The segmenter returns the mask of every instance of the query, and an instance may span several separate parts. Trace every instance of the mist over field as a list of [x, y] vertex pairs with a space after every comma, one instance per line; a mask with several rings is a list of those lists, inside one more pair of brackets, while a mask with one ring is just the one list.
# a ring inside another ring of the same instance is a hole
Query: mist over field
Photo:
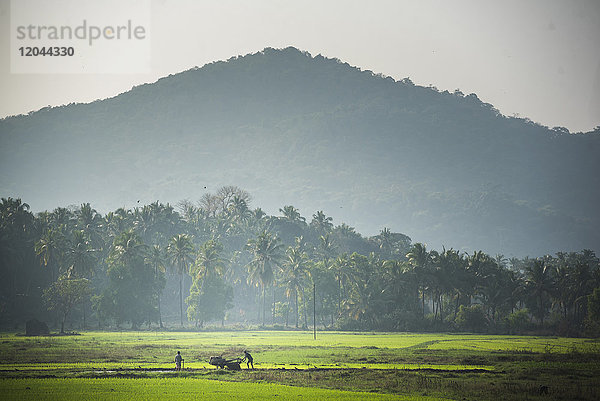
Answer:
[[88, 202], [101, 213], [158, 201], [175, 205], [183, 199], [194, 203], [222, 186], [233, 185], [246, 190], [252, 197], [251, 205], [274, 215], [285, 205], [294, 205], [305, 218], [322, 209], [337, 224], [345, 223], [369, 237], [386, 227], [435, 248], [450, 247], [469, 252], [478, 250], [519, 257], [585, 249], [600, 249], [598, 205], [600, 201], [600, 132], [572, 134], [562, 127], [546, 128], [526, 118], [506, 117], [474, 94], [452, 93], [415, 85], [408, 78], [399, 81], [331, 59], [290, 48], [266, 50], [213, 63], [160, 79], [109, 99], [44, 109], [25, 116], [8, 117], [0, 121], [0, 195], [26, 201], [35, 212]]

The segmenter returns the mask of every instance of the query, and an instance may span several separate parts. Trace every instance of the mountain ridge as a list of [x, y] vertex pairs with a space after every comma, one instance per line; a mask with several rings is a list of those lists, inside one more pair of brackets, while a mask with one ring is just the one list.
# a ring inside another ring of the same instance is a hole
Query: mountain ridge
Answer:
[[333, 216], [337, 224], [344, 222], [371, 235], [386, 226], [411, 236], [415, 240], [471, 251], [477, 249], [519, 255], [588, 248], [599, 249], [600, 237], [593, 227], [600, 222], [595, 206], [600, 199], [598, 172], [599, 132], [575, 135], [518, 118], [507, 117], [477, 97], [417, 86], [408, 79], [398, 81], [342, 62], [290, 48], [266, 50], [195, 68], [136, 87], [115, 97], [86, 104], [72, 104], [0, 120], [0, 154], [4, 172], [0, 174], [0, 193], [19, 198], [42, 209], [89, 201], [101, 211], [129, 205], [139, 198], [175, 202], [184, 198], [198, 200], [204, 191], [233, 183], [253, 193], [256, 204], [274, 214], [286, 204], [293, 204], [307, 216], [321, 209]]

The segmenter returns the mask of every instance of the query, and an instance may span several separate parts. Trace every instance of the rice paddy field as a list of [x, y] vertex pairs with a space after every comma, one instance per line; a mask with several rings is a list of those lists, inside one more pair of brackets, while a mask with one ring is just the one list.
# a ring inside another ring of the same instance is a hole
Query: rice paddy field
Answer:
[[[313, 340], [313, 332], [293, 331], [170, 332], [161, 331], [89, 332], [67, 336], [26, 337], [11, 333], [0, 333], [0, 399], [13, 400], [170, 400], [203, 399], [212, 395], [223, 399], [332, 400], [392, 399], [397, 400], [548, 400], [600, 400], [600, 341], [592, 339], [454, 334], [376, 333], [322, 332]], [[242, 366], [242, 371], [221, 370], [208, 363], [210, 356], [242, 357], [245, 349], [254, 356], [254, 370]], [[184, 358], [184, 369], [177, 372], [173, 361], [178, 350]]]

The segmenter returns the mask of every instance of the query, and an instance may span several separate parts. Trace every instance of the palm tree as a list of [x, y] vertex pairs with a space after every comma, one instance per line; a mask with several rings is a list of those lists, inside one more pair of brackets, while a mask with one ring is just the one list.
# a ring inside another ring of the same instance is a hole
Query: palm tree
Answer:
[[451, 255], [452, 271], [450, 280], [450, 284], [455, 294], [455, 303], [453, 320], [456, 319], [460, 306], [460, 305], [464, 303], [472, 292], [472, 286], [468, 279], [467, 267], [468, 261], [464, 256], [457, 251], [451, 249], [452, 253]]
[[408, 262], [396, 260], [384, 260], [382, 266], [383, 292], [388, 302], [388, 306], [393, 309], [399, 306], [405, 297], [404, 292], [408, 290], [410, 283], [409, 276], [405, 273], [409, 269]]
[[421, 243], [416, 243], [406, 256], [410, 265], [412, 266], [418, 283], [421, 288], [422, 300], [422, 315], [424, 318], [425, 310], [425, 296], [426, 284], [428, 280], [427, 276], [428, 276], [431, 263], [431, 257], [426, 248], [426, 246]]
[[265, 325], [265, 287], [273, 281], [274, 277], [274, 268], [278, 268], [281, 258], [281, 250], [283, 246], [274, 235], [263, 230], [257, 237], [248, 241], [247, 248], [252, 255], [252, 259], [248, 265], [250, 272], [248, 279], [251, 282], [261, 285], [262, 295], [263, 311], [262, 324]]
[[122, 208], [118, 208], [115, 212], [109, 212], [105, 217], [106, 232], [113, 240], [121, 234], [131, 228], [133, 224], [133, 216], [131, 211]]
[[323, 263], [325, 268], [330, 268], [330, 260], [336, 256], [336, 247], [334, 243], [333, 236], [329, 233], [320, 236], [316, 251], [317, 254], [320, 258]]
[[[350, 258], [347, 254], [343, 254], [338, 256], [331, 265], [327, 267], [333, 270], [338, 286], [338, 316], [341, 316], [341, 307], [343, 299], [347, 294], [347, 288], [349, 288], [349, 283], [354, 283], [357, 279], [357, 272], [354, 271], [352, 262]], [[344, 290], [344, 297], [342, 294], [342, 287]]]
[[487, 254], [481, 251], [477, 251], [467, 258], [467, 270], [466, 270], [469, 283], [469, 287], [470, 291], [468, 295], [469, 299], [474, 296], [480, 293], [482, 288], [485, 284], [486, 277], [490, 274], [493, 268], [496, 264], [492, 258]]
[[112, 313], [116, 314], [117, 321], [130, 320], [134, 329], [143, 321], [150, 318], [154, 311], [154, 296], [157, 282], [156, 277], [147, 262], [149, 255], [149, 249], [143, 242], [140, 236], [132, 228], [117, 236], [114, 240], [107, 259], [109, 280], [111, 289], [108, 295], [115, 304], [115, 308]]
[[[11, 277], [5, 276], [6, 282], [1, 282], [2, 286], [7, 286], [10, 292], [11, 304], [11, 308], [17, 306], [18, 280], [21, 276], [26, 278], [23, 290], [27, 295], [31, 282], [31, 272], [29, 271], [29, 264], [26, 262], [28, 255], [32, 254], [34, 246], [32, 233], [34, 220], [34, 216], [29, 210], [29, 205], [19, 199], [9, 198], [0, 199], [0, 272], [4, 269], [10, 273]], [[0, 288], [0, 294], [4, 288]]]
[[259, 221], [266, 217], [266, 213], [260, 208], [256, 208], [251, 212], [253, 217], [256, 221]]
[[594, 279], [593, 265], [598, 266], [598, 262], [593, 260], [590, 256], [590, 251], [593, 256], [593, 251], [585, 250], [580, 253], [574, 255], [570, 273], [570, 288], [572, 292], [574, 300], [573, 307], [574, 305], [575, 320], [579, 322], [582, 321], [586, 313], [585, 309], [587, 305], [587, 296], [592, 293], [594, 289], [598, 284]]
[[134, 208], [133, 213], [133, 226], [137, 232], [145, 242], [150, 243], [152, 239], [153, 227], [155, 223], [154, 218], [151, 207], [147, 206], [139, 207]]
[[301, 238], [296, 238], [296, 247], [288, 247], [285, 260], [283, 263], [283, 283], [286, 289], [286, 295], [289, 299], [290, 295], [294, 296], [295, 327], [298, 328], [299, 316], [298, 309], [298, 295], [299, 291], [303, 291], [304, 285], [307, 278], [308, 264], [308, 258], [306, 252], [302, 250]]
[[35, 245], [35, 251], [37, 256], [40, 257], [40, 263], [48, 269], [50, 270], [51, 282], [56, 280], [58, 269], [58, 260], [62, 242], [60, 233], [54, 229], [50, 228], [45, 231]]
[[[88, 234], [83, 230], [75, 230], [73, 233], [73, 237], [69, 248], [67, 251], [67, 260], [69, 265], [67, 268], [67, 278], [71, 279], [80, 278], [89, 279], [92, 275], [93, 277], [96, 266], [96, 258], [94, 255], [98, 250], [94, 248]], [[82, 305], [83, 309], [83, 327], [85, 328], [86, 318], [86, 299], [83, 299]], [[100, 238], [99, 232], [95, 232], [98, 234], [98, 238]], [[101, 245], [99, 241], [97, 245]]]
[[75, 219], [74, 215], [69, 209], [58, 207], [50, 214], [49, 218], [53, 226], [58, 229], [64, 234], [70, 232], [74, 229]]
[[170, 262], [179, 275], [179, 293], [180, 315], [180, 321], [182, 327], [183, 325], [183, 275], [189, 273], [189, 268], [194, 259], [193, 255], [195, 252], [191, 237], [186, 234], [179, 234], [172, 237], [167, 247], [167, 254]]
[[314, 215], [310, 225], [314, 228], [318, 235], [323, 235], [331, 231], [333, 227], [333, 222], [332, 224], [333, 218], [331, 217], [327, 217], [323, 211], [317, 211]]
[[509, 260], [502, 254], [498, 253], [494, 258], [494, 260], [498, 266], [502, 267], [500, 268], [505, 268], [508, 266]]
[[433, 264], [433, 268], [431, 274], [434, 290], [434, 319], [439, 313], [440, 320], [443, 320], [443, 295], [453, 292], [454, 284], [453, 278], [457, 271], [457, 267], [459, 255], [455, 250], [451, 249], [447, 250], [444, 247], [442, 253], [434, 252], [436, 251], [431, 252]]
[[[165, 273], [166, 270], [165, 265], [165, 260], [162, 249], [159, 245], [155, 245], [150, 248], [148, 256], [146, 258], [146, 262], [151, 265], [154, 271], [155, 281], [158, 282], [159, 276], [161, 273]], [[161, 296], [162, 288], [158, 290], [157, 298], [159, 321], [159, 325], [161, 329], [163, 326], [161, 312], [161, 307], [160, 300]]]
[[395, 252], [394, 245], [394, 240], [393, 235], [389, 228], [385, 227], [381, 231], [379, 235], [377, 235], [374, 239], [378, 246], [381, 250], [385, 256], [390, 256]]
[[124, 266], [131, 266], [145, 256], [147, 248], [143, 243], [138, 234], [132, 229], [131, 230], [125, 231], [114, 240], [112, 248], [109, 255], [109, 259], [114, 263], [118, 263]]
[[352, 288], [349, 298], [344, 304], [349, 317], [363, 324], [370, 328], [376, 326], [380, 315], [384, 308], [384, 302], [381, 296], [382, 291], [380, 287], [379, 278], [375, 276], [371, 276], [368, 280], [359, 280]]
[[232, 198], [230, 202], [226, 212], [231, 220], [242, 224], [246, 224], [249, 222], [252, 215], [252, 212], [249, 207], [247, 201], [243, 198], [237, 195]]
[[83, 230], [75, 230], [73, 233], [73, 238], [68, 252], [67, 259], [69, 263], [67, 270], [67, 276], [70, 278], [75, 278], [79, 277], [83, 278], [87, 278], [94, 273], [95, 262], [93, 254], [96, 251], [92, 247], [88, 236], [84, 232]]
[[552, 267], [544, 259], [538, 258], [526, 266], [526, 286], [528, 291], [534, 302], [533, 312], [539, 320], [542, 326], [547, 306], [546, 301], [552, 289], [552, 280], [551, 273]]
[[278, 209], [283, 215], [283, 219], [284, 219], [292, 223], [305, 223], [305, 218], [301, 216], [299, 210], [295, 208], [296, 207], [289, 205], [287, 205], [282, 208]]
[[[482, 285], [480, 289], [480, 294], [482, 295], [484, 304], [488, 309], [488, 315], [495, 324], [496, 321], [496, 311], [502, 306], [506, 306], [512, 308], [513, 292], [517, 288], [513, 287], [514, 282], [512, 280], [511, 272], [495, 264], [494, 260], [495, 267], [486, 275], [482, 281]], [[491, 309], [491, 317], [489, 312]]]
[[33, 224], [34, 217], [29, 211], [30, 207], [27, 203], [23, 203], [20, 198], [15, 199], [10, 197], [8, 198], [1, 198], [0, 203], [0, 219], [5, 225], [9, 225], [20, 230], [25, 230], [32, 222]]
[[200, 281], [201, 280], [202, 290], [207, 276], [218, 274], [219, 275], [224, 275], [226, 260], [220, 256], [223, 251], [223, 247], [221, 243], [215, 240], [210, 240], [206, 242], [199, 248], [197, 257], [195, 263], [195, 273]]
[[91, 207], [89, 203], [83, 203], [75, 213], [77, 219], [76, 226], [86, 234], [94, 248], [100, 248], [102, 244], [101, 234], [102, 230], [101, 230], [103, 219], [101, 215], [97, 213], [97, 211]]

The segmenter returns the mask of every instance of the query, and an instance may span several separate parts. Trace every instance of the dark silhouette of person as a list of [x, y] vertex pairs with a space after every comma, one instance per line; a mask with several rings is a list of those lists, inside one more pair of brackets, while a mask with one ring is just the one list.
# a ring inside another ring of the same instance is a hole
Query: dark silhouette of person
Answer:
[[253, 358], [250, 353], [246, 350], [244, 350], [244, 359], [243, 357], [242, 362], [245, 361], [247, 362], [247, 369], [251, 369], [250, 368], [251, 365], [253, 370], [254, 370], [253, 362]]

